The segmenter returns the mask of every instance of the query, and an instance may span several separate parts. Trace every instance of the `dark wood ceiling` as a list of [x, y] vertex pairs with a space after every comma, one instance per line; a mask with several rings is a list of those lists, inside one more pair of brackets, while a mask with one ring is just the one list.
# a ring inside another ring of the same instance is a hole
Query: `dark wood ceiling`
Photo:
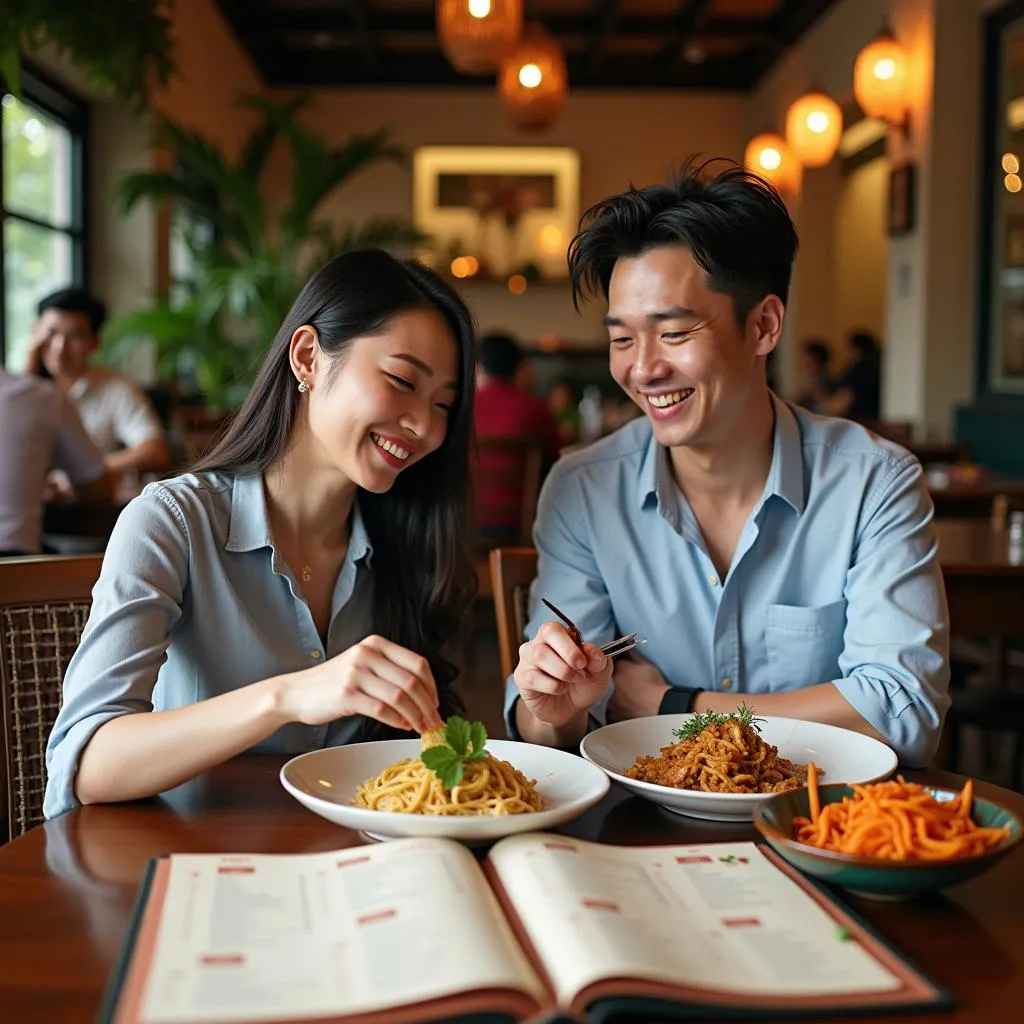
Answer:
[[[525, 0], [527, 20], [540, 20], [565, 48], [571, 88], [671, 88], [748, 90], [835, 0]], [[451, 67], [437, 43], [433, 0], [218, 0], [219, 5], [269, 85], [319, 87], [351, 85], [478, 85], [494, 79], [463, 76]]]

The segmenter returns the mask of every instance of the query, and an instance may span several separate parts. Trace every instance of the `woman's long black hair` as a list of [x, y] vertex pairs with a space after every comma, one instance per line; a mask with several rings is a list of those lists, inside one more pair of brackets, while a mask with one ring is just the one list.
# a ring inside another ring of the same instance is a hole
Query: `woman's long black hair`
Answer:
[[377, 633], [426, 657], [437, 684], [443, 718], [460, 709], [451, 687], [458, 670], [451, 657], [467, 623], [477, 585], [469, 544], [475, 355], [474, 324], [470, 312], [455, 291], [430, 270], [415, 261], [400, 261], [379, 248], [341, 253], [316, 272], [298, 296], [278, 332], [247, 398], [221, 439], [193, 470], [250, 475], [261, 474], [286, 451], [301, 398], [289, 362], [290, 341], [296, 329], [307, 324], [316, 330], [321, 350], [332, 357], [341, 356], [354, 339], [381, 333], [396, 314], [413, 309], [434, 309], [450, 327], [458, 350], [458, 394], [449, 413], [445, 440], [439, 448], [399, 474], [391, 489], [381, 495], [360, 490], [357, 498], [373, 550], [374, 603], [373, 628]]

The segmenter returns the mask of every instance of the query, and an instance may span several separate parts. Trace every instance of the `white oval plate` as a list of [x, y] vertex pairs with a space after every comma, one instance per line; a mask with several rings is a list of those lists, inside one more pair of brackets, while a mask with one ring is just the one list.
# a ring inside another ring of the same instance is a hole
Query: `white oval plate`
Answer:
[[471, 843], [494, 840], [515, 833], [549, 829], [575, 818], [599, 801], [610, 788], [609, 778], [603, 771], [572, 753], [522, 742], [489, 740], [486, 749], [497, 759], [508, 761], [536, 783], [545, 805], [543, 811], [498, 817], [436, 816], [379, 811], [351, 806], [357, 787], [397, 761], [418, 755], [422, 745], [418, 739], [358, 743], [314, 751], [293, 758], [283, 766], [279, 775], [284, 788], [307, 808], [333, 822], [382, 839], [411, 836], [446, 837]]
[[[585, 736], [580, 747], [583, 757], [605, 771], [611, 779], [637, 795], [679, 814], [715, 821], [744, 821], [751, 820], [755, 807], [774, 794], [722, 794], [672, 788], [629, 778], [624, 774], [640, 755], [657, 755], [662, 747], [674, 741], [673, 732], [693, 715], [677, 714], [632, 719], [605, 726]], [[767, 717], [759, 721], [762, 739], [778, 747], [780, 755], [796, 763], [814, 762], [824, 774], [819, 777], [822, 783], [868, 783], [889, 777], [897, 766], [897, 756], [891, 748], [868, 736], [838, 727], [789, 718]]]

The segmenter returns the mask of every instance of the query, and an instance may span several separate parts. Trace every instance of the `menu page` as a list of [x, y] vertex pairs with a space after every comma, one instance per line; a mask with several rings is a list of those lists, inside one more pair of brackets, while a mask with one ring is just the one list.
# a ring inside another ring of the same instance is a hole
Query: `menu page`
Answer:
[[834, 920], [796, 883], [767, 860], [753, 843], [711, 844], [683, 847], [645, 848], [611, 847], [553, 835], [531, 835], [503, 840], [489, 857], [553, 981], [559, 1002], [568, 1003], [586, 986], [606, 978], [627, 977], [733, 993], [798, 996], [883, 992], [898, 989], [902, 982], [861, 946], [838, 930]]
[[496, 987], [524, 991], [541, 999], [543, 992], [472, 855], [462, 846], [442, 840], [410, 839], [313, 855], [173, 855], [167, 890], [139, 1017], [148, 1024], [281, 1020], [339, 1016], [398, 1006], [481, 988]]

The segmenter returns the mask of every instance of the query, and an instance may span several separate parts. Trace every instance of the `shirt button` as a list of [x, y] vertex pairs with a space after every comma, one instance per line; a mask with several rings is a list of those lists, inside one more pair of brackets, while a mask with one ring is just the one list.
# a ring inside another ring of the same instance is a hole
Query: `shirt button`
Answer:
[[318, 650], [313, 650], [309, 653], [312, 660], [319, 660], [321, 656], [321, 652]]
[[718, 586], [719, 582], [718, 577], [713, 574], [708, 576], [708, 584], [712, 587]]
[[721, 681], [721, 687], [724, 689], [729, 689], [732, 687], [733, 683], [732, 679], [729, 677], [724, 677]]

